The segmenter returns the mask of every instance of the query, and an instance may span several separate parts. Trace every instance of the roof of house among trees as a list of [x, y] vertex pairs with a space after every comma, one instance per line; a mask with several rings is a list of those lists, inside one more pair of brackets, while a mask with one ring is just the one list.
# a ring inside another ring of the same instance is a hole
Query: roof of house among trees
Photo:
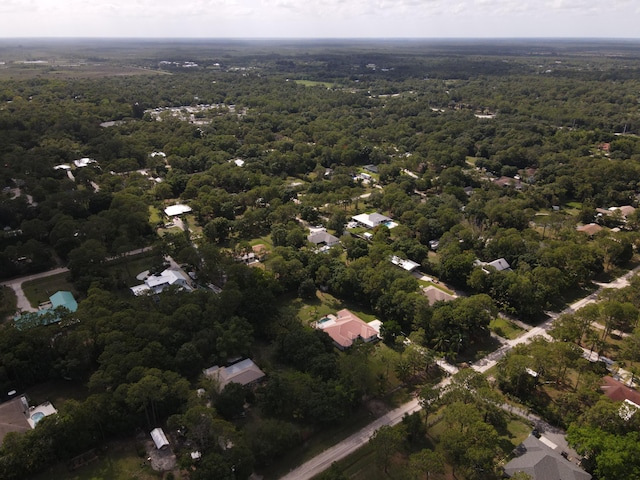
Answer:
[[534, 436], [530, 435], [517, 449], [521, 454], [513, 459], [505, 465], [504, 469], [506, 474], [510, 476], [518, 472], [523, 472], [531, 476], [533, 480], [550, 480], [554, 479], [571, 480], [591, 480], [591, 475], [580, 468], [563, 457], [557, 452], [546, 445]]

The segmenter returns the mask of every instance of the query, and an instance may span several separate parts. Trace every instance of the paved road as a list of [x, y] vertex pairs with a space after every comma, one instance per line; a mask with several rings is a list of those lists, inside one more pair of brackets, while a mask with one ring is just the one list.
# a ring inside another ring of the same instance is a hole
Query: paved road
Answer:
[[[332, 463], [344, 458], [366, 444], [375, 431], [384, 425], [394, 425], [400, 422], [404, 413], [412, 413], [420, 409], [419, 402], [415, 399], [377, 419], [366, 427], [318, 455], [285, 475], [281, 480], [308, 480], [319, 474], [330, 467]], [[515, 339], [506, 341], [500, 348], [478, 361], [472, 366], [476, 371], [483, 373], [490, 369], [510, 350], [516, 345], [529, 342], [539, 335], [551, 340], [547, 332], [551, 327], [553, 322], [560, 314], [573, 312], [588, 303], [594, 302], [601, 290], [605, 288], [621, 288], [629, 284], [628, 279], [640, 270], [640, 266], [607, 284], [599, 284], [599, 289], [585, 298], [577, 301], [558, 314], [552, 313], [547, 320]], [[514, 409], [514, 413], [521, 415], [539, 425], [546, 431], [545, 435], [552, 437], [554, 443], [560, 447], [564, 448], [565, 444], [563, 432], [553, 427], [534, 415]], [[459, 369], [443, 360], [437, 360], [438, 365], [449, 374], [455, 374]], [[449, 376], [440, 383], [438, 387], [445, 387], [449, 382]]]
[[281, 478], [281, 480], [306, 480], [312, 478], [330, 467], [332, 463], [341, 459], [349, 455], [359, 448], [367, 444], [370, 438], [376, 430], [385, 425], [395, 425], [399, 423], [404, 415], [418, 411], [420, 408], [417, 398], [411, 401], [377, 419], [366, 427], [357, 432], [339, 443], [323, 452]]
[[[1, 282], [0, 286], [6, 286], [12, 289], [15, 293], [17, 300], [17, 310], [24, 312], [34, 312], [39, 309], [32, 307], [30, 303], [27, 299], [22, 288], [22, 284], [26, 282], [59, 274], [70, 271], [65, 267], [61, 267], [55, 269], [26, 276], [19, 277]], [[119, 257], [110, 257], [104, 260], [111, 261], [123, 257], [137, 255], [143, 253], [152, 249], [152, 247], [146, 247], [134, 250], [125, 253]]]
[[31, 275], [20, 277], [2, 282], [0, 285], [9, 287], [9, 288], [13, 289], [17, 298], [17, 310], [24, 312], [33, 312], [37, 311], [37, 308], [32, 307], [26, 297], [22, 289], [22, 284], [29, 281], [47, 277], [70, 271], [65, 267], [63, 267]]

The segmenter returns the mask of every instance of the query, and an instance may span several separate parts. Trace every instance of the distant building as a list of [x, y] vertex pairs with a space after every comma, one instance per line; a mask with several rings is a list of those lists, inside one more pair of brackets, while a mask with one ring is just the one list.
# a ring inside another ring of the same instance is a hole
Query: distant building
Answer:
[[87, 167], [89, 165], [96, 162], [97, 161], [86, 157], [76, 160], [72, 161], [76, 167], [79, 168]]
[[387, 222], [392, 222], [392, 219], [386, 216], [376, 212], [377, 213], [365, 214], [360, 214], [352, 217], [353, 220], [359, 224], [367, 228], [374, 228], [381, 224], [385, 224]]
[[390, 258], [391, 263], [400, 267], [409, 272], [416, 270], [420, 265], [420, 264], [411, 260], [407, 259], [403, 259], [395, 255]]
[[603, 230], [603, 227], [595, 223], [591, 223], [586, 225], [580, 226], [577, 227], [577, 231], [580, 232], [585, 233], [590, 236], [593, 236], [599, 232]]
[[232, 365], [225, 367], [213, 366], [203, 371], [206, 377], [216, 380], [220, 390], [230, 383], [237, 383], [244, 386], [251, 385], [260, 381], [265, 377], [264, 372], [250, 359], [246, 359]]
[[50, 301], [48, 305], [35, 312], [31, 312], [16, 316], [14, 319], [15, 326], [20, 330], [31, 328], [37, 326], [48, 325], [62, 321], [62, 314], [60, 306], [70, 312], [76, 312], [78, 305], [72, 293], [68, 291], [59, 291], [49, 297]]
[[183, 271], [174, 269], [167, 269], [162, 272], [154, 275], [150, 275], [144, 280], [144, 284], [138, 285], [130, 288], [133, 294], [137, 296], [150, 293], [159, 293], [169, 286], [177, 286], [187, 291], [192, 291], [191, 283], [187, 275]]
[[344, 309], [337, 312], [335, 316], [328, 316], [316, 323], [316, 328], [323, 330], [332, 338], [337, 348], [343, 350], [351, 346], [355, 340], [359, 338], [365, 342], [370, 342], [378, 339], [379, 325], [378, 330], [365, 322], [349, 310]]
[[33, 429], [42, 418], [57, 413], [57, 411], [50, 402], [45, 402], [37, 406], [30, 406], [26, 396], [22, 395], [0, 404], [0, 447], [5, 437], [9, 432], [23, 433]]
[[509, 263], [504, 258], [500, 258], [489, 262], [484, 262], [477, 260], [473, 263], [477, 266], [479, 266], [482, 268], [483, 272], [488, 274], [494, 269], [499, 272], [506, 271], [511, 271], [511, 267]]
[[193, 210], [189, 206], [181, 204], [177, 204], [168, 207], [164, 209], [164, 213], [169, 217], [176, 216], [191, 212]]
[[505, 465], [504, 470], [506, 475], [509, 477], [519, 472], [527, 473], [534, 480], [553, 480], [557, 479], [568, 480], [590, 480], [592, 476], [565, 458], [559, 453], [534, 436], [530, 435], [516, 450], [517, 456]]
[[325, 231], [320, 230], [313, 233], [308, 236], [307, 239], [310, 243], [312, 243], [317, 246], [319, 251], [325, 251], [329, 250], [332, 246], [337, 245], [340, 243], [339, 239]]
[[427, 298], [430, 306], [439, 301], [445, 301], [445, 302], [454, 300], [457, 297], [448, 293], [432, 285], [429, 286], [422, 289], [423, 293]]

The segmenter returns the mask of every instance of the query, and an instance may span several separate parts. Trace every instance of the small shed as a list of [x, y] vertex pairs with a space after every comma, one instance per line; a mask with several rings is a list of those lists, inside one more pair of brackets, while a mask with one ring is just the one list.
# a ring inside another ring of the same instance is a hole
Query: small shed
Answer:
[[162, 429], [158, 427], [152, 430], [150, 434], [155, 445], [158, 450], [163, 450], [165, 449], [170, 445], [165, 434]]

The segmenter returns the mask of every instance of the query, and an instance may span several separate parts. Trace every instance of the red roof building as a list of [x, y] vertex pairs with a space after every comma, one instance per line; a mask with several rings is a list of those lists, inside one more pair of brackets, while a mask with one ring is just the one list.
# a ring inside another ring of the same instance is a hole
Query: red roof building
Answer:
[[365, 322], [347, 309], [344, 309], [337, 312], [335, 318], [325, 322], [319, 322], [316, 326], [330, 335], [337, 347], [342, 350], [351, 346], [356, 339], [360, 338], [365, 342], [370, 342], [378, 339], [378, 332], [370, 325]]

